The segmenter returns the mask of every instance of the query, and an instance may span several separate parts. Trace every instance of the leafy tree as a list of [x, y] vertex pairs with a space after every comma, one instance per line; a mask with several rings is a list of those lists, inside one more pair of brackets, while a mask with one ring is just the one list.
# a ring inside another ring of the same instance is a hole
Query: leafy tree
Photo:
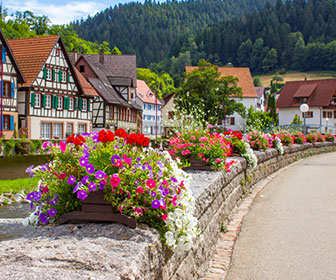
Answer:
[[188, 114], [192, 114], [195, 108], [204, 111], [204, 121], [209, 123], [216, 124], [219, 120], [224, 118], [224, 113], [223, 106], [225, 106], [226, 115], [232, 115], [235, 111], [242, 115], [245, 115], [245, 108], [242, 103], [239, 102], [232, 98], [242, 98], [242, 93], [241, 88], [237, 86], [238, 79], [232, 76], [220, 77], [220, 74], [217, 69], [217, 66], [213, 65], [202, 59], [198, 64], [198, 68], [190, 72], [185, 73], [184, 81], [176, 93], [176, 103], [177, 107], [185, 110]]
[[268, 113], [269, 111], [269, 114], [273, 122], [277, 125], [278, 123], [278, 117], [276, 109], [276, 102], [274, 94], [273, 95], [272, 93], [268, 95], [267, 110]]
[[239, 66], [247, 67], [250, 66], [250, 62], [252, 50], [253, 48], [252, 41], [249, 39], [247, 40], [241, 44], [238, 50], [237, 58], [238, 60]]
[[269, 113], [268, 112], [258, 111], [255, 110], [252, 105], [248, 108], [248, 109], [246, 121], [246, 130], [248, 131], [257, 130], [259, 131], [267, 129], [271, 127], [273, 121]]
[[303, 121], [302, 123], [302, 119], [301, 121], [297, 114], [296, 113], [291, 123], [289, 124], [294, 125], [302, 125]]
[[267, 72], [270, 71], [272, 71], [276, 66], [278, 61], [278, 57], [276, 49], [272, 48], [272, 49], [268, 51], [266, 56], [262, 61], [262, 69]]
[[253, 80], [254, 87], [255, 86], [262, 86], [260, 79], [261, 78], [255, 77]]
[[[119, 48], [115, 46], [112, 50], [111, 54], [112, 53], [114, 55], [122, 55], [122, 53], [119, 49]], [[107, 42], [104, 43], [109, 44]]]

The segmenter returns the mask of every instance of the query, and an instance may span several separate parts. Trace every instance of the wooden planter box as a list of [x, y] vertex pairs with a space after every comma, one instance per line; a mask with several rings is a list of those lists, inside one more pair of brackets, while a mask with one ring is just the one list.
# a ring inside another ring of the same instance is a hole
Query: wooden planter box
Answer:
[[214, 171], [210, 166], [206, 165], [205, 165], [204, 161], [201, 160], [197, 158], [193, 157], [190, 158], [191, 165], [187, 167], [183, 168], [183, 170], [193, 170], [210, 171]]
[[63, 215], [58, 218], [58, 224], [63, 224], [73, 220], [80, 221], [103, 222], [113, 222], [123, 224], [131, 228], [136, 228], [136, 221], [130, 217], [116, 212], [112, 207], [111, 203], [105, 200], [104, 199], [104, 191], [96, 191], [90, 193], [85, 200], [81, 201], [81, 211], [74, 211]]

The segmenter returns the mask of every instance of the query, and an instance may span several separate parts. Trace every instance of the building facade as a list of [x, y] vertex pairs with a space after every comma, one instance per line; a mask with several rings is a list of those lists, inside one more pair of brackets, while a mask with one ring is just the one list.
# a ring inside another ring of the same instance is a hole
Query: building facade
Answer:
[[18, 112], [19, 118], [18, 123], [21, 136], [25, 136], [31, 139], [63, 139], [72, 133], [79, 134], [92, 131], [92, 105], [93, 95], [85, 93], [80, 83], [73, 66], [71, 63], [63, 42], [60, 36], [47, 36], [43, 37], [9, 40], [8, 42], [11, 49], [25, 78], [25, 82], [19, 85], [18, 96]]
[[0, 30], [0, 60], [1, 66], [0, 77], [1, 81], [0, 90], [0, 138], [8, 139], [16, 136], [18, 129], [18, 123], [17, 98], [18, 96], [17, 91], [18, 87], [18, 83], [24, 83], [25, 81], [11, 50], [9, 47], [7, 42], [1, 29]]
[[155, 94], [151, 91], [147, 84], [142, 80], [137, 80], [136, 98], [136, 102], [141, 106], [143, 114], [142, 115], [142, 132], [143, 134], [152, 138], [157, 136], [161, 136], [163, 132], [162, 122], [162, 118], [161, 109], [163, 105], [163, 102], [156, 98]]

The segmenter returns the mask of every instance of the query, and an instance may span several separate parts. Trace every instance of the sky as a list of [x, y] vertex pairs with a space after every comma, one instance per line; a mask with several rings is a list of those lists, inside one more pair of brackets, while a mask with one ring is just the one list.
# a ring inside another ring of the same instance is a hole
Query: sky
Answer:
[[[32, 11], [34, 15], [39, 16], [46, 15], [50, 19], [52, 24], [66, 24], [74, 20], [82, 18], [86, 19], [90, 15], [92, 16], [101, 11], [111, 6], [121, 3], [132, 2], [127, 0], [87, 0], [89, 1], [81, 0], [68, 1], [62, 0], [17, 0], [2, 0], [3, 7], [8, 9], [9, 14], [10, 14], [16, 11], [20, 11], [22, 12], [28, 10]], [[136, 2], [144, 2], [139, 0]]]

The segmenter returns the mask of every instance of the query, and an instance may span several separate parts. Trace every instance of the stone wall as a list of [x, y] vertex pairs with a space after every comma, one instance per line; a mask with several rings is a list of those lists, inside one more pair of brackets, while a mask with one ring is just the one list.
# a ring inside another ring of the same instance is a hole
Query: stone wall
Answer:
[[11, 279], [71, 279], [181, 279], [199, 279], [206, 271], [217, 241], [222, 223], [229, 219], [233, 209], [238, 205], [251, 186], [275, 171], [295, 161], [305, 157], [327, 152], [336, 151], [336, 145], [332, 143], [318, 143], [314, 145], [308, 144], [285, 147], [285, 152], [282, 156], [273, 148], [265, 152], [256, 152], [258, 159], [258, 164], [255, 169], [247, 168], [246, 159], [234, 157], [237, 162], [230, 173], [212, 172], [189, 172], [192, 177], [192, 188], [196, 203], [195, 215], [198, 216], [200, 233], [194, 243], [193, 249], [186, 253], [173, 253], [164, 246], [155, 230], [149, 228], [145, 225], [140, 225], [137, 229], [133, 230], [117, 224], [96, 224], [64, 225], [56, 227], [46, 227], [36, 230], [20, 238], [1, 242], [0, 251], [0, 265], [2, 269], [2, 276]]

